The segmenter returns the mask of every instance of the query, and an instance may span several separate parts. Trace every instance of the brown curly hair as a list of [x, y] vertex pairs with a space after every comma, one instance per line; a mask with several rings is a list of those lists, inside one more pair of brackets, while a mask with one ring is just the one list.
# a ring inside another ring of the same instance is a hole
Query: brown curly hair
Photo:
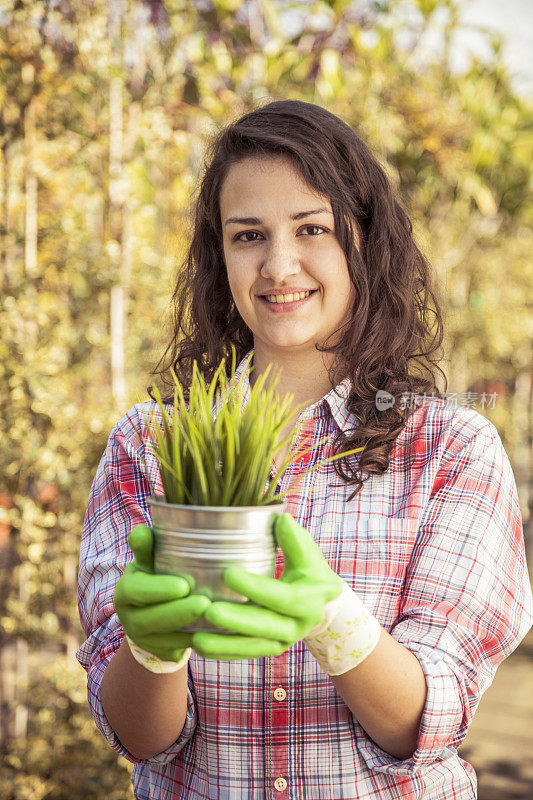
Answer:
[[[433, 356], [441, 348], [443, 337], [442, 315], [428, 262], [414, 241], [411, 220], [394, 195], [387, 176], [367, 146], [348, 124], [321, 106], [298, 100], [279, 100], [254, 108], [210, 138], [198, 196], [192, 207], [193, 239], [179, 271], [173, 298], [173, 336], [152, 375], [161, 374], [165, 385], [172, 387], [171, 366], [182, 386], [190, 386], [194, 359], [208, 381], [224, 356], [229, 374], [232, 343], [236, 348], [238, 363], [254, 345], [253, 334], [241, 318], [233, 300], [224, 264], [219, 199], [222, 185], [231, 166], [251, 156], [288, 158], [309, 186], [330, 199], [338, 240], [344, 252], [356, 294], [351, 323], [334, 346], [315, 349], [333, 354], [335, 375], [339, 365], [352, 382], [347, 408], [359, 423], [350, 433], [338, 432], [333, 443], [334, 454], [365, 445], [364, 452], [333, 461], [338, 476], [356, 488], [349, 500], [357, 494], [370, 474], [385, 473], [394, 444], [417, 405], [401, 403], [402, 393], [442, 395], [436, 386], [433, 366], [446, 378]], [[384, 411], [376, 408], [376, 392], [382, 389], [394, 396], [395, 402]], [[158, 369], [169, 353], [170, 363]], [[172, 404], [173, 393], [163, 399]], [[357, 250], [354, 229], [361, 244]], [[151, 385], [147, 393], [154, 399]]]

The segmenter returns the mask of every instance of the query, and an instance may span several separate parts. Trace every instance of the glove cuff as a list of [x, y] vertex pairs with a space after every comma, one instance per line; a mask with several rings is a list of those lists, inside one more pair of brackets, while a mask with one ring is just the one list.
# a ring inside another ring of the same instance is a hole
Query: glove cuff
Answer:
[[343, 674], [359, 664], [369, 655], [378, 643], [381, 632], [381, 626], [377, 619], [369, 612], [354, 591], [344, 581], [340, 596], [324, 606], [325, 618], [303, 638], [305, 645], [313, 655], [324, 672], [331, 676]]
[[165, 674], [175, 672], [187, 664], [192, 652], [192, 647], [186, 648], [184, 653], [180, 661], [163, 661], [151, 652], [145, 650], [137, 645], [126, 635], [126, 638], [131, 652], [136, 661], [148, 670], [154, 673], [161, 674]]

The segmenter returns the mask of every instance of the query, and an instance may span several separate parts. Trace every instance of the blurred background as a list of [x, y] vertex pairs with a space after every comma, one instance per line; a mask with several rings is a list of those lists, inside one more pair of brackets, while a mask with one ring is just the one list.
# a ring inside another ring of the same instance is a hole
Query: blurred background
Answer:
[[[419, 244], [431, 260], [445, 304], [448, 401], [468, 405], [495, 423], [516, 475], [529, 557], [532, 539], [533, 276], [532, 241], [533, 4], [525, 0], [404, 0], [314, 1], [268, 0], [1, 0], [0, 5], [0, 567], [0, 800], [131, 800], [131, 764], [110, 750], [87, 710], [85, 673], [74, 656], [83, 639], [76, 606], [77, 563], [82, 524], [90, 486], [113, 424], [136, 402], [149, 399], [145, 389], [170, 333], [169, 300], [191, 227], [186, 210], [201, 171], [205, 137], [265, 99], [295, 98], [323, 105], [354, 127], [373, 149], [410, 212]], [[533, 798], [533, 639], [531, 633], [501, 667], [480, 705], [460, 754], [477, 768], [480, 800]]]

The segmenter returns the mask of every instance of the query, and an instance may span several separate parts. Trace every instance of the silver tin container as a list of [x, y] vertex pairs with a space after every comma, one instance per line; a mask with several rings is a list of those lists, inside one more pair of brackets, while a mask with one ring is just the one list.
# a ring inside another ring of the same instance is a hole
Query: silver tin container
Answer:
[[[183, 575], [193, 579], [194, 586], [190, 593], [207, 595], [212, 601], [221, 600], [242, 603], [248, 602], [248, 598], [231, 590], [223, 581], [223, 570], [230, 566], [237, 566], [255, 574], [274, 577], [276, 558], [276, 545], [274, 526], [276, 518], [286, 511], [286, 501], [266, 506], [233, 506], [219, 507], [168, 504], [159, 496], [149, 498], [154, 536], [154, 568], [156, 573]], [[201, 619], [182, 629], [188, 631], [221, 631]]]

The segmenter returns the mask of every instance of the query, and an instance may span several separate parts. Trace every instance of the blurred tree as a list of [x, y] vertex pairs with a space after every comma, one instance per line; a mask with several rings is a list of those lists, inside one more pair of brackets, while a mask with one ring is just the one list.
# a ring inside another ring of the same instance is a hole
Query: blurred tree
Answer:
[[[411, 212], [418, 240], [433, 261], [447, 311], [447, 375], [459, 402], [476, 393], [474, 407], [497, 425], [515, 467], [526, 521], [528, 496], [520, 472], [530, 470], [532, 405], [531, 228], [531, 103], [513, 94], [496, 39], [488, 63], [473, 61], [465, 75], [452, 74], [448, 58], [458, 24], [457, 0], [386, 2], [236, 0], [91, 0], [6, 0], [0, 9], [0, 232], [1, 282], [0, 372], [5, 390], [0, 395], [0, 733], [5, 758], [0, 770], [0, 800], [133, 797], [128, 780], [132, 765], [111, 752], [90, 718], [85, 696], [85, 674], [73, 658], [81, 636], [75, 600], [76, 561], [88, 492], [112, 425], [143, 394], [169, 333], [168, 304], [178, 264], [190, 233], [188, 202], [198, 188], [205, 136], [266, 99], [297, 98], [325, 105], [359, 131], [376, 153]], [[494, 407], [480, 405], [480, 397], [498, 391]], [[443, 47], [431, 50], [426, 43], [438, 30]]]

